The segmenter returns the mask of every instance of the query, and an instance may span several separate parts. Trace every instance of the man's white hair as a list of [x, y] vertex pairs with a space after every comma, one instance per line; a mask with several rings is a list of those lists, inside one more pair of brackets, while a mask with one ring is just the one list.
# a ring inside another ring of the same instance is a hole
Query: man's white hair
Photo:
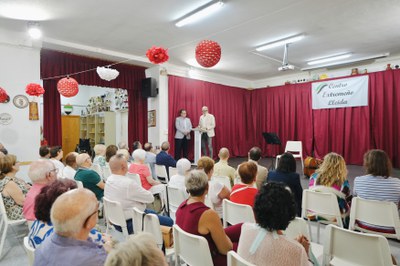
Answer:
[[185, 173], [191, 169], [191, 164], [189, 160], [185, 158], [184, 158], [177, 160], [176, 166], [178, 174], [183, 176], [187, 174]]
[[40, 160], [33, 162], [30, 166], [28, 173], [29, 178], [31, 179], [33, 183], [39, 182], [45, 180], [48, 173], [54, 169], [55, 169], [54, 163], [47, 159], [45, 160]]

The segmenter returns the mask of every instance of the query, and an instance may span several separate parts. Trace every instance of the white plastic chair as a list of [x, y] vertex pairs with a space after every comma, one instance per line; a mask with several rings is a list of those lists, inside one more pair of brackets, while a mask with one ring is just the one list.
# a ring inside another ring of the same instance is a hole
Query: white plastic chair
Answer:
[[213, 266], [213, 262], [207, 240], [203, 237], [188, 233], [183, 230], [176, 224], [173, 227], [174, 244], [175, 258], [175, 266], [181, 266], [180, 262], [181, 258], [186, 264], [193, 266]]
[[110, 168], [107, 166], [102, 168], [103, 174], [103, 178], [105, 182], [111, 174], [112, 174]]
[[26, 221], [25, 219], [13, 220], [8, 219], [6, 212], [5, 205], [4, 207], [3, 197], [1, 193], [0, 194], [0, 212], [1, 216], [0, 227], [1, 236], [0, 249], [0, 256], [2, 253], [5, 241], [5, 239], [7, 235], [7, 231], [9, 226], [21, 224], [26, 223]]
[[133, 210], [133, 216], [132, 214], [133, 222], [133, 226], [134, 234], [135, 234], [139, 233], [143, 231], [143, 223], [144, 217], [146, 214], [142, 211], [140, 210], [136, 207], [134, 207]]
[[81, 181], [75, 180], [76, 183], [78, 188], [84, 188], [83, 183]]
[[[288, 141], [286, 142], [285, 153], [288, 152], [292, 153], [295, 159], [301, 159], [302, 169], [302, 173], [304, 173], [304, 164], [303, 160], [302, 143], [301, 141]], [[276, 158], [275, 165], [275, 169], [277, 169], [279, 159], [281, 158], [281, 155], [277, 155]]]
[[[159, 248], [162, 249], [164, 240], [162, 234], [160, 224], [157, 215], [153, 214], [149, 213], [151, 214], [147, 214], [144, 216], [143, 225], [143, 231], [149, 233], [153, 235]], [[170, 259], [174, 252], [173, 248], [169, 248], [167, 249], [166, 250], [166, 256], [168, 260]]]
[[227, 255], [227, 266], [256, 266], [256, 265], [249, 262], [248, 262], [240, 256], [234, 251], [229, 251]]
[[326, 235], [324, 247], [324, 252], [323, 265], [347, 265], [378, 266], [376, 265], [384, 266], [393, 265], [392, 262], [389, 244], [387, 239], [383, 236], [356, 232], [348, 230], [332, 225], [328, 225], [326, 229]]
[[[398, 209], [395, 203], [391, 202], [371, 200], [368, 200], [357, 197], [353, 197], [350, 214], [349, 230], [358, 230], [362, 232], [366, 232], [370, 233], [377, 234], [387, 237], [394, 238], [400, 240], [400, 225]], [[389, 228], [393, 228], [395, 232], [393, 234], [375, 231], [376, 230], [371, 230], [360, 227], [357, 222], [366, 223], [371, 226], [376, 226]]]
[[231, 190], [232, 188], [230, 181], [230, 178], [227, 176], [212, 176], [212, 180], [213, 180], [220, 183], [224, 184], [225, 186]]
[[165, 167], [166, 166], [162, 165], [155, 164], [155, 168], [156, 174], [158, 178], [161, 182], [166, 184], [167, 183], [169, 182], [169, 178]]
[[95, 171], [99, 174], [102, 179], [103, 177], [103, 172], [101, 166], [98, 164], [92, 164], [91, 169]]
[[309, 229], [311, 233], [310, 215], [314, 216], [318, 216], [328, 218], [327, 220], [317, 220], [318, 229], [317, 234], [317, 238], [318, 244], [320, 237], [320, 223], [329, 224], [333, 223], [343, 228], [342, 216], [339, 207], [336, 194], [330, 193], [326, 193], [313, 191], [308, 189], [303, 189], [302, 206], [302, 218], [308, 219]]
[[175, 215], [176, 212], [181, 203], [187, 199], [187, 197], [183, 191], [181, 189], [173, 187], [167, 186], [167, 191], [169, 198], [169, 206], [168, 206], [170, 213], [170, 217], [175, 221], [176, 216]]
[[125, 240], [129, 235], [128, 233], [126, 219], [124, 213], [121, 203], [116, 201], [112, 201], [105, 197], [103, 197], [103, 198], [105, 217], [107, 224], [106, 233], [108, 234], [110, 229], [112, 225], [116, 225], [121, 227], [123, 236], [125, 237]]
[[142, 186], [141, 180], [139, 175], [135, 173], [129, 173], [129, 172], [125, 175], [128, 177], [134, 180], [138, 185]]
[[169, 176], [170, 177], [171, 177], [178, 174], [178, 172], [177, 168], [173, 167], [169, 167], [169, 172], [168, 170]]
[[229, 200], [225, 199], [224, 199], [222, 204], [223, 210], [223, 217], [222, 215], [224, 229], [225, 228], [229, 225], [228, 224], [234, 225], [240, 223], [248, 222], [251, 223], [255, 223], [255, 220], [254, 213], [251, 206], [248, 205], [235, 203]]
[[34, 256], [35, 248], [34, 248], [29, 244], [29, 240], [28, 236], [27, 236], [23, 238], [24, 248], [26, 252], [28, 257], [29, 265], [33, 265], [34, 261]]

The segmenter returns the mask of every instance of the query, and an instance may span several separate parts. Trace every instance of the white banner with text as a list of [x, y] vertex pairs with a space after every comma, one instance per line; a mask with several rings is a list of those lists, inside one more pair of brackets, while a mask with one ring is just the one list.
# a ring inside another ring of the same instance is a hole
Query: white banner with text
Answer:
[[339, 108], [361, 106], [368, 106], [368, 87], [369, 75], [364, 76], [356, 77], [326, 81], [312, 83], [312, 109], [320, 109]]

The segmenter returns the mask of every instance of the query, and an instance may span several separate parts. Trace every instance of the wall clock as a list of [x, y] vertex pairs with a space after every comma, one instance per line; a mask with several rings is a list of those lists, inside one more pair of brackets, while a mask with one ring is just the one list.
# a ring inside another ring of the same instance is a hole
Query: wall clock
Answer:
[[29, 103], [29, 101], [27, 97], [23, 95], [17, 95], [13, 98], [13, 102], [16, 107], [22, 109], [27, 107]]

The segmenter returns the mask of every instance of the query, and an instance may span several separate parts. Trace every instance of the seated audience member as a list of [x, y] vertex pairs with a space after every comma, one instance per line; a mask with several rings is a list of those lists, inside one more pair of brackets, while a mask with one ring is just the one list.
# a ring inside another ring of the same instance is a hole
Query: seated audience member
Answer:
[[333, 193], [338, 197], [338, 201], [340, 209], [343, 214], [349, 214], [349, 206], [346, 200], [346, 197], [349, 201], [350, 193], [350, 188], [349, 183], [347, 179], [347, 170], [345, 161], [342, 156], [336, 153], [331, 152], [325, 155], [323, 163], [319, 167], [314, 174], [311, 175], [309, 183], [309, 188], [313, 188], [315, 190], [325, 192], [329, 192]]
[[16, 220], [23, 219], [22, 208], [25, 200], [25, 196], [30, 188], [30, 185], [27, 184], [22, 180], [16, 177], [16, 175], [19, 170], [19, 164], [15, 155], [8, 154], [1, 158], [0, 159], [0, 193], [2, 194], [4, 206], [5, 206], [7, 217], [11, 220]]
[[[62, 194], [70, 190], [77, 188], [76, 182], [72, 180], [68, 179], [61, 179], [55, 181], [42, 189], [35, 199], [35, 215], [37, 219], [33, 223], [28, 236], [30, 245], [35, 249], [39, 247], [43, 241], [53, 233], [54, 229], [53, 225], [50, 218], [50, 211], [51, 207], [56, 199]], [[99, 245], [103, 245], [106, 241], [101, 234], [95, 229], [91, 229], [89, 236], [93, 242]]]
[[128, 163], [130, 163], [134, 160], [133, 159], [130, 154], [129, 152], [129, 148], [126, 142], [122, 141], [121, 140], [118, 144], [118, 150], [126, 150], [128, 153]]
[[273, 183], [268, 183], [263, 186], [256, 197], [254, 209], [257, 224], [245, 223], [243, 225], [238, 247], [238, 254], [247, 261], [257, 265], [300, 265], [304, 266], [309, 265], [308, 256], [309, 247], [310, 243], [305, 236], [299, 236], [295, 240], [289, 239], [283, 235], [282, 231], [286, 229], [290, 222], [295, 218], [296, 212], [296, 206], [292, 194], [283, 184]]
[[189, 196], [188, 195], [187, 190], [186, 192], [185, 179], [190, 175], [191, 165], [191, 164], [189, 160], [185, 158], [181, 158], [183, 159], [179, 159], [176, 165], [177, 167], [177, 175], [172, 176], [169, 181], [168, 186], [174, 187], [184, 191], [185, 195]]
[[169, 177], [169, 167], [176, 167], [176, 162], [174, 158], [170, 155], [169, 156], [168, 152], [170, 148], [170, 145], [168, 141], [164, 141], [161, 146], [161, 150], [156, 156], [156, 164], [159, 165], [164, 165], [166, 169], [168, 175]]
[[383, 150], [373, 149], [365, 153], [364, 158], [364, 166], [367, 175], [356, 177], [354, 183], [354, 195], [358, 196], [362, 198], [372, 200], [389, 201], [394, 202], [398, 206], [400, 206], [400, 179], [391, 177], [392, 165], [388, 155]]
[[107, 163], [108, 163], [111, 157], [115, 155], [116, 155], [117, 151], [118, 151], [118, 147], [115, 145], [109, 145], [108, 147], [107, 145], [105, 156], [107, 157], [105, 158]]
[[[260, 165], [258, 163], [261, 158], [261, 149], [258, 147], [254, 147], [252, 148], [251, 148], [248, 154], [248, 161], [250, 162], [254, 162], [257, 166], [257, 170], [256, 185], [258, 190], [260, 190], [261, 186], [266, 182], [266, 179], [268, 172], [267, 168]], [[238, 172], [236, 172], [236, 178], [240, 180], [240, 177], [238, 176]]]
[[155, 170], [156, 159], [156, 155], [154, 151], [153, 147], [151, 143], [145, 143], [143, 148], [146, 152], [145, 163], [150, 165], [152, 177], [153, 177], [156, 181], [157, 177]]
[[63, 170], [62, 175], [63, 178], [74, 180], [74, 177], [76, 173], [76, 169], [78, 168], [76, 161], [76, 158], [79, 154], [76, 152], [72, 152], [68, 153], [65, 159], [66, 165]]
[[[109, 164], [112, 175], [107, 180], [105, 187], [105, 197], [110, 200], [120, 202], [124, 211], [125, 217], [127, 221], [129, 235], [133, 233], [132, 218], [131, 220], [132, 208], [137, 207], [138, 209], [147, 213], [152, 213], [156, 214], [155, 212], [146, 208], [146, 204], [154, 201], [154, 197], [150, 191], [146, 190], [142, 187], [134, 180], [126, 176], [128, 168], [126, 159], [121, 155], [116, 155], [111, 158]], [[173, 222], [171, 218], [162, 216], [158, 216], [161, 225], [172, 226]], [[116, 226], [117, 230], [121, 230], [120, 226]], [[138, 151], [137, 149], [134, 153]]]
[[91, 159], [89, 155], [85, 153], [81, 154], [80, 154], [76, 157], [76, 161], [79, 168], [78, 169], [75, 175], [74, 179], [78, 181], [81, 181], [84, 187], [92, 191], [96, 196], [96, 197], [99, 201], [103, 198], [104, 190], [104, 183], [98, 173], [91, 169], [90, 168], [92, 164], [92, 163]]
[[302, 192], [303, 191], [300, 180], [300, 177], [298, 173], [296, 173], [296, 161], [291, 153], [284, 153], [279, 160], [277, 169], [274, 171], [268, 173], [267, 180], [268, 183], [273, 182], [279, 182], [283, 183], [290, 188], [294, 196], [296, 204], [297, 214], [299, 216], [301, 216]]
[[190, 195], [188, 199], [183, 202], [179, 207], [176, 213], [176, 224], [186, 232], [204, 237], [207, 241], [209, 246], [214, 265], [226, 265], [227, 261], [226, 254], [232, 249], [236, 251], [237, 243], [239, 239], [242, 224], [238, 224], [224, 229], [219, 216], [215, 211], [207, 207], [204, 203], [209, 186], [208, 178], [204, 171], [193, 170], [185, 182], [186, 188]]
[[62, 160], [63, 156], [63, 151], [61, 147], [62, 146], [55, 146], [50, 149], [50, 159], [58, 170], [57, 176], [58, 178], [62, 178], [62, 176], [63, 170], [65, 166], [64, 165], [60, 160]]
[[151, 234], [142, 232], [133, 236], [130, 236], [127, 241], [118, 244], [115, 249], [110, 252], [105, 263], [105, 266], [167, 266], [164, 255], [158, 247], [154, 238]]
[[241, 183], [233, 186], [230, 196], [230, 201], [241, 204], [245, 204], [249, 205], [253, 208], [256, 194], [258, 193], [258, 189], [254, 185], [257, 174], [257, 165], [252, 162], [245, 162], [240, 165], [238, 171], [241, 179]]
[[61, 266], [78, 265], [104, 265], [107, 255], [104, 248], [92, 242], [89, 237], [89, 233], [96, 225], [98, 221], [98, 203], [94, 194], [90, 190], [84, 189], [74, 189], [60, 195], [55, 201], [51, 209], [50, 218], [53, 224], [54, 229], [54, 233], [47, 237], [39, 247], [35, 251], [34, 266], [49, 265], [57, 265]]
[[96, 144], [93, 149], [95, 153], [95, 156], [93, 160], [93, 164], [96, 164], [102, 167], [105, 167], [106, 165], [106, 161], [105, 157], [106, 151], [106, 146], [103, 144]]
[[58, 170], [50, 160], [39, 160], [32, 163], [29, 168], [28, 175], [31, 180], [33, 184], [26, 196], [23, 207], [23, 213], [26, 220], [31, 221], [37, 220], [34, 213], [35, 204], [35, 200], [36, 196], [40, 193], [41, 189], [57, 179], [57, 172]]
[[146, 152], [142, 149], [136, 149], [133, 153], [134, 162], [130, 165], [129, 170], [130, 173], [134, 173], [139, 175], [140, 179], [141, 179], [142, 187], [147, 190], [154, 194], [163, 193], [165, 190], [165, 186], [158, 181], [153, 179], [151, 175], [149, 167], [145, 164], [144, 163]]
[[46, 145], [42, 146], [39, 149], [40, 160], [41, 159], [49, 159], [50, 157], [50, 148]]
[[132, 145], [133, 149], [133, 151], [132, 152], [136, 150], [137, 149], [142, 149], [142, 145], [140, 141], [134, 141]]
[[205, 156], [204, 156], [200, 158], [198, 162], [197, 169], [200, 169], [204, 171], [208, 177], [209, 182], [208, 195], [208, 196], [210, 200], [213, 205], [214, 209], [218, 214], [221, 219], [222, 217], [222, 202], [224, 198], [229, 199], [230, 195], [230, 189], [228, 188], [224, 185], [218, 182], [211, 180], [213, 173], [214, 164], [214, 160], [209, 157]]
[[129, 151], [125, 149], [119, 149], [116, 154], [122, 154], [124, 158], [125, 158], [128, 163], [129, 163], [130, 157]]
[[230, 178], [231, 186], [232, 188], [234, 184], [235, 173], [235, 169], [233, 167], [229, 166], [228, 161], [230, 154], [229, 155], [229, 150], [226, 148], [221, 148], [218, 154], [220, 161], [214, 165], [214, 176], [226, 176]]

